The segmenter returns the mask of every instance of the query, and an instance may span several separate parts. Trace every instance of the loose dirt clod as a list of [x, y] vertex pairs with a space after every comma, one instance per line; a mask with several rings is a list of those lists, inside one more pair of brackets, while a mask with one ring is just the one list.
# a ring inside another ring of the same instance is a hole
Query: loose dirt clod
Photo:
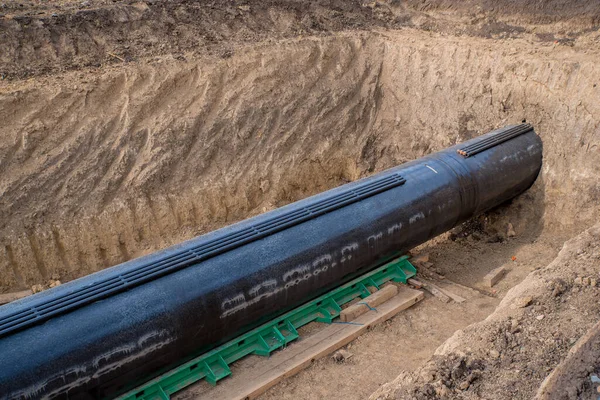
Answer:
[[36, 284], [31, 287], [31, 291], [33, 294], [38, 293], [44, 290], [44, 287], [40, 284]]
[[340, 349], [333, 354], [332, 358], [334, 361], [339, 363], [344, 362], [351, 358], [353, 354], [346, 350], [342, 349]]
[[61, 285], [61, 284], [60, 280], [51, 280], [48, 285], [49, 288], [51, 288]]
[[512, 308], [523, 308], [527, 307], [532, 304], [533, 298], [529, 296], [525, 296], [527, 297], [522, 297], [515, 300], [512, 306]]
[[512, 238], [510, 237], [515, 237], [516, 235], [514, 228], [512, 224], [513, 223], [508, 223], [507, 226], [507, 231], [506, 233], [507, 237]]

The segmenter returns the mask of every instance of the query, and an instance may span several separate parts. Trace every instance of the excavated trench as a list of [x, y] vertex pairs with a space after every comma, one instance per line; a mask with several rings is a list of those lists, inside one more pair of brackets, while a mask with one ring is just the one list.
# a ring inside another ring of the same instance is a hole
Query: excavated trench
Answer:
[[230, 57], [204, 57], [184, 61], [163, 57], [119, 67], [72, 72], [31, 81], [18, 81], [4, 85], [0, 98], [0, 117], [3, 122], [0, 147], [0, 288], [3, 292], [20, 290], [58, 278], [67, 281], [175, 243], [213, 229], [426, 154], [500, 126], [525, 120], [533, 124], [544, 141], [544, 168], [534, 188], [502, 211], [518, 232], [533, 239], [545, 233], [567, 237], [592, 225], [599, 217], [600, 184], [594, 166], [600, 165], [600, 103], [592, 100], [598, 97], [600, 69], [591, 56], [566, 47], [534, 47], [523, 41], [504, 42], [486, 39], [446, 37], [415, 30], [402, 30], [312, 37], [241, 47]]
[[[497, 335], [486, 327], [511, 310], [512, 288], [534, 270], [544, 268], [555, 258], [563, 243], [598, 222], [600, 215], [600, 101], [600, 89], [596, 27], [599, 14], [592, 4], [552, 1], [540, 9], [527, 3], [453, 2], [309, 2], [281, 1], [238, 3], [212, 2], [207, 8], [188, 1], [119, 3], [94, 0], [91, 10], [79, 2], [3, 6], [3, 12], [26, 15], [12, 18], [0, 14], [0, 36], [6, 48], [0, 59], [0, 294], [68, 281], [421, 156], [507, 124], [530, 122], [544, 141], [544, 165], [535, 186], [513, 201], [419, 248], [430, 254], [437, 273], [472, 287], [490, 270], [507, 264], [510, 272], [497, 287], [497, 298], [477, 292], [461, 305], [426, 301], [353, 342], [354, 361], [343, 365], [324, 360], [269, 391], [263, 398], [365, 398], [403, 371], [416, 370], [456, 331], [443, 348], [481, 348], [484, 355]], [[516, 365], [488, 366], [489, 380], [483, 377], [481, 387], [499, 397], [534, 392], [546, 373], [563, 355], [549, 338], [547, 348], [533, 342], [522, 344], [522, 371], [513, 383], [506, 377]], [[541, 296], [521, 323], [548, 324], [547, 333], [564, 332], [566, 343], [593, 319], [586, 311], [574, 313], [572, 299], [556, 312], [554, 295]], [[586, 244], [561, 253], [549, 269], [539, 274], [535, 292], [515, 291], [535, 296], [544, 291], [546, 274], [568, 281], [593, 272], [595, 233], [582, 233]], [[195, 398], [209, 389], [199, 384], [180, 398]], [[594, 290], [581, 289], [583, 305], [593, 303]], [[547, 317], [540, 323], [535, 314], [547, 305]], [[247, 359], [234, 368], [252, 368], [254, 359]], [[506, 238], [509, 222], [516, 236]], [[393, 383], [389, 399], [398, 397]], [[564, 325], [552, 324], [564, 315]]]

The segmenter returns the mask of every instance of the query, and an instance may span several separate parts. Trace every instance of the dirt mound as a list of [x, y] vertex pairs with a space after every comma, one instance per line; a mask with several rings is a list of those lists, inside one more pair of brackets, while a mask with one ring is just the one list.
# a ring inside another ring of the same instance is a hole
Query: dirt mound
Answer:
[[84, 67], [98, 68], [108, 64], [136, 61], [141, 58], [168, 55], [178, 59], [185, 59], [197, 54], [212, 54], [227, 59], [234, 53], [236, 44], [294, 37], [301, 35], [328, 34], [346, 29], [364, 29], [400, 26], [404, 22], [386, 8], [374, 10], [358, 1], [315, 1], [307, 2], [291, 0], [248, 1], [238, 2], [220, 0], [203, 2], [185, 0], [169, 1], [129, 1], [121, 2], [90, 0], [82, 2], [65, 1], [28, 5], [24, 3], [4, 4], [4, 18], [0, 18], [0, 40], [3, 44], [3, 50], [0, 54], [0, 71], [7, 79], [22, 78]]
[[[559, 364], [579, 338], [596, 324], [600, 306], [597, 300], [600, 295], [598, 284], [600, 278], [600, 224], [592, 228], [566, 243], [556, 259], [548, 266], [536, 271], [508, 292], [496, 310], [485, 320], [458, 331], [436, 351], [434, 358], [414, 374], [406, 374], [372, 394], [371, 399], [438, 399], [453, 398], [476, 399], [483, 398], [506, 399], [530, 399], [535, 397], [542, 382]], [[560, 387], [571, 398], [589, 398], [579, 396], [592, 388], [590, 374], [597, 371], [598, 365], [591, 364], [577, 374], [571, 375], [568, 386]]]
[[596, 3], [587, 1], [554, 0], [536, 1], [504, 0], [499, 1], [489, 0], [470, 0], [457, 2], [450, 0], [427, 0], [423, 1], [407, 1], [410, 7], [423, 11], [454, 11], [461, 15], [468, 14], [484, 13], [489, 16], [517, 19], [522, 22], [533, 23], [549, 23], [561, 21], [567, 21], [586, 20], [592, 24], [597, 24], [600, 20], [600, 5]]
[[227, 58], [235, 52], [238, 45], [312, 35], [327, 36], [337, 32], [353, 30], [394, 29], [410, 27], [456, 35], [508, 38], [527, 33], [541, 41], [559, 40], [571, 45], [583, 32], [593, 31], [600, 20], [600, 7], [594, 2], [556, 0], [544, 2], [470, 0], [461, 2], [441, 0], [399, 2], [395, 0], [377, 1], [270, 0], [266, 1], [247, 0], [241, 1], [217, 0], [198, 2], [194, 0], [147, 1], [85, 0], [62, 0], [58, 1], [13, 1], [0, 3], [0, 38], [3, 50], [0, 54], [0, 74], [3, 79], [19, 79], [83, 68], [100, 68], [111, 65], [141, 61], [145, 58], [169, 55], [177, 59], [187, 59], [201, 54]]

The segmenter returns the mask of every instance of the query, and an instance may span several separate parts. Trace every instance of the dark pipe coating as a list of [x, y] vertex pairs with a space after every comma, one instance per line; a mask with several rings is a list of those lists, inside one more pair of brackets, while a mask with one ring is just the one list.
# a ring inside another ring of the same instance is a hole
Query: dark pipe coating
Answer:
[[125, 385], [139, 380], [195, 352], [209, 349], [340, 284], [357, 271], [394, 252], [403, 252], [436, 236], [467, 220], [520, 194], [533, 184], [542, 166], [542, 141], [528, 124], [498, 130], [422, 158], [207, 234], [148, 256], [133, 260], [0, 307], [0, 398], [101, 398], [115, 394]]

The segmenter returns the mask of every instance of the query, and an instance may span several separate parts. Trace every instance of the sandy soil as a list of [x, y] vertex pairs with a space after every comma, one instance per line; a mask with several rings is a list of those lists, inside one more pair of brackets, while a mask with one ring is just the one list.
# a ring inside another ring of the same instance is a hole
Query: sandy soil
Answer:
[[[442, 305], [430, 298], [352, 344], [353, 360], [345, 365], [325, 360], [269, 391], [264, 398], [364, 398], [401, 372], [417, 369], [456, 329], [471, 333], [468, 339], [452, 338], [431, 363], [442, 372], [451, 364], [472, 365], [451, 382], [446, 397], [484, 396], [515, 379], [505, 371], [522, 361], [497, 360], [465, 343], [492, 329], [484, 324], [502, 314], [503, 306], [483, 323], [462, 329], [489, 316], [504, 296], [532, 272], [548, 266], [566, 240], [593, 226], [600, 218], [600, 184], [596, 166], [600, 164], [600, 32], [600, 7], [596, 2], [446, 1], [210, 1], [88, 1], [0, 1], [0, 292], [14, 292], [58, 280], [67, 281], [420, 156], [509, 123], [530, 121], [544, 141], [544, 168], [534, 187], [518, 199], [418, 249], [431, 255], [434, 268], [422, 272], [482, 290], [481, 278], [492, 269], [503, 265], [510, 271], [491, 297], [468, 291], [463, 305]], [[589, 311], [580, 328], [569, 333], [519, 391], [530, 396], [545, 375], [564, 357], [568, 342], [581, 336], [595, 314]], [[403, 374], [382, 396], [439, 392], [441, 385]], [[537, 361], [533, 342], [522, 341], [528, 363]], [[480, 370], [464, 392], [458, 389], [468, 371]], [[534, 303], [535, 313], [555, 312], [547, 303]], [[517, 236], [507, 238], [507, 223], [513, 224]], [[532, 324], [553, 324], [553, 317]], [[501, 376], [495, 387], [491, 376]]]
[[[540, 387], [543, 381], [558, 365], [578, 339], [596, 324], [600, 315], [598, 299], [600, 292], [597, 282], [600, 275], [600, 226], [597, 225], [565, 243], [557, 258], [547, 266], [534, 272], [506, 294], [495, 311], [483, 321], [458, 331], [438, 349], [432, 359], [416, 371], [400, 375], [395, 381], [384, 386], [372, 395], [370, 399], [440, 399], [451, 398], [474, 399], [531, 399], [544, 394]], [[549, 395], [548, 399], [593, 399], [596, 386], [590, 381], [590, 374], [598, 372], [600, 366], [597, 359], [600, 349], [594, 348], [596, 360], [581, 371], [576, 371]]]

